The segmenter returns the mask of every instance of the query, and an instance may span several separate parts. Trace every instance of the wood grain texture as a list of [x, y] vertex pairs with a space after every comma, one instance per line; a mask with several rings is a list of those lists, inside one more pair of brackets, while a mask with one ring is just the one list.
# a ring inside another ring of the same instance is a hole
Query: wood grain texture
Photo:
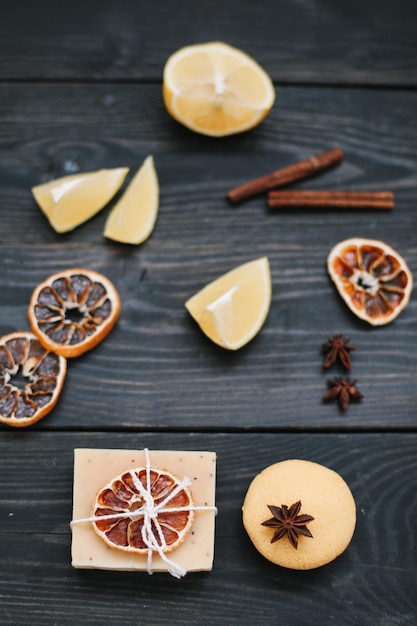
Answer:
[[[344, 238], [359, 236], [383, 240], [401, 253], [417, 277], [416, 213], [417, 155], [417, 48], [415, 44], [416, 1], [292, 0], [258, 3], [184, 0], [174, 5], [168, 0], [54, 3], [17, 1], [1, 8], [0, 34], [0, 333], [28, 329], [27, 308], [32, 289], [52, 272], [79, 265], [106, 273], [120, 292], [123, 308], [118, 324], [99, 347], [70, 363], [63, 393], [52, 414], [23, 432], [0, 425], [0, 626], [186, 625], [415, 626], [417, 596], [415, 522], [417, 511], [416, 425], [417, 310], [415, 293], [405, 311], [388, 327], [372, 328], [354, 317], [341, 300], [327, 275], [325, 261], [331, 247]], [[218, 454], [215, 566], [211, 573], [191, 574], [179, 582], [168, 576], [73, 570], [70, 564], [73, 452], [74, 447], [143, 448], [208, 449]], [[306, 458], [336, 469], [350, 485], [357, 504], [357, 526], [350, 548], [332, 564], [311, 572], [294, 572], [271, 565], [255, 551], [241, 524], [241, 504], [252, 478], [267, 465], [288, 458]], [[162, 70], [169, 55], [183, 45], [221, 39], [246, 51], [261, 63], [276, 84], [277, 102], [263, 123], [248, 133], [219, 140], [191, 133], [169, 117], [162, 102]], [[152, 238], [137, 248], [104, 241], [102, 232], [111, 204], [86, 224], [66, 235], [56, 235], [30, 195], [31, 186], [65, 175], [107, 167], [130, 166], [130, 178], [148, 154], [154, 155], [161, 188], [160, 214]], [[241, 263], [266, 254], [270, 260], [273, 289], [271, 309], [261, 334], [238, 353], [227, 352], [207, 340], [184, 308], [185, 300], [208, 282]], [[288, 210], [273, 215], [262, 196], [233, 207], [225, 198], [226, 191], [246, 181], [333, 147], [341, 146], [346, 157], [337, 168], [297, 185], [299, 189], [389, 190], [395, 192], [395, 210], [387, 214]], [[354, 345], [352, 375], [365, 399], [342, 414], [336, 404], [322, 404], [327, 379], [342, 370], [323, 371], [320, 346], [333, 332], [342, 332]]]
[[[415, 428], [416, 387], [413, 383], [413, 373], [416, 369], [416, 353], [408, 348], [415, 343], [415, 308], [412, 303], [389, 328], [375, 329], [356, 319], [341, 301], [327, 275], [325, 267], [327, 248], [316, 246], [310, 250], [307, 264], [301, 246], [278, 246], [261, 244], [252, 246], [250, 259], [267, 253], [272, 267], [273, 294], [270, 314], [260, 334], [245, 348], [236, 352], [224, 351], [206, 338], [184, 308], [185, 300], [208, 281], [249, 258], [247, 250], [211, 246], [207, 247], [187, 246], [186, 254], [177, 247], [158, 246], [154, 253], [140, 257], [111, 254], [103, 247], [76, 248], [68, 247], [58, 249], [26, 248], [23, 260], [2, 273], [0, 283], [5, 298], [0, 326], [1, 333], [28, 329], [27, 308], [33, 287], [52, 272], [80, 264], [102, 272], [113, 281], [120, 293], [123, 305], [121, 317], [109, 336], [91, 352], [70, 361], [64, 389], [55, 410], [32, 428], [101, 428], [222, 430], [261, 429], [338, 428], [342, 430], [380, 428]], [[332, 331], [344, 332], [355, 346], [352, 374], [365, 398], [361, 403], [352, 405], [344, 415], [335, 404], [323, 405], [321, 401], [329, 377], [344, 373], [339, 368], [323, 372], [321, 346]], [[12, 259], [19, 253], [17, 249], [9, 248]], [[412, 261], [417, 264], [414, 250]]]
[[[389, 239], [393, 246], [414, 245], [417, 125], [417, 95], [413, 92], [290, 87], [277, 89], [277, 103], [261, 126], [239, 136], [215, 139], [192, 133], [170, 118], [163, 105], [160, 86], [150, 85], [36, 85], [0, 85], [0, 160], [1, 242], [64, 246], [96, 243], [105, 246], [102, 233], [109, 207], [72, 233], [57, 236], [38, 207], [30, 191], [32, 186], [66, 175], [108, 167], [129, 166], [131, 170], [128, 181], [147, 155], [153, 154], [160, 181], [161, 193], [160, 216], [153, 236], [145, 245], [130, 251], [142, 255], [160, 241], [170, 245], [211, 244], [241, 246], [270, 240], [275, 244], [331, 244], [351, 234]], [[315, 178], [296, 184], [297, 189], [327, 188], [372, 191], [383, 189], [395, 192], [396, 209], [391, 216], [371, 213], [287, 211], [278, 215], [268, 211], [266, 197], [255, 198], [238, 206], [231, 205], [225, 197], [229, 189], [254, 177], [291, 164], [338, 144], [346, 156], [339, 166]], [[107, 241], [107, 248], [127, 253], [126, 246], [113, 247]]]
[[[343, 626], [386, 624], [412, 625], [417, 621], [415, 565], [417, 555], [413, 521], [417, 512], [416, 436], [399, 434], [331, 435], [242, 434], [238, 435], [141, 434], [134, 436], [124, 433], [32, 433], [4, 433], [0, 440], [0, 472], [10, 478], [0, 482], [0, 535], [2, 550], [0, 621], [2, 625], [72, 624], [131, 623], [163, 625], [172, 623], [174, 613], [176, 624], [206, 624], [210, 621], [227, 624], [254, 623], [265, 625], [280, 623], [336, 624]], [[153, 575], [72, 570], [70, 564], [70, 533], [68, 524], [71, 517], [73, 447], [115, 447], [128, 448], [143, 447], [167, 449], [213, 449], [218, 455], [217, 489], [216, 552], [213, 572], [205, 574], [188, 574], [181, 582], [164, 575]], [[267, 562], [255, 551], [242, 526], [240, 509], [246, 491], [253, 477], [266, 466], [287, 458], [304, 458], [326, 465], [341, 474], [351, 488], [357, 507], [357, 525], [353, 539], [347, 551], [333, 563], [314, 571], [299, 572], [282, 569]]]
[[371, 1], [352, 0], [348, 3], [319, 0], [315, 2], [283, 0], [255, 5], [249, 0], [243, 0], [237, 5], [216, 0], [203, 0], [197, 4], [191, 0], [181, 0], [173, 12], [171, 0], [122, 0], [116, 4], [106, 0], [99, 3], [75, 1], [65, 6], [39, 0], [36, 4], [19, 0], [3, 7], [0, 43], [1, 79], [23, 80], [62, 79], [137, 80], [150, 79], [160, 81], [165, 61], [171, 53], [184, 45], [215, 40], [221, 40], [241, 48], [256, 58], [276, 81], [315, 83], [416, 85], [417, 50], [415, 44], [416, 6], [414, 0], [386, 0], [383, 4]]
[[[281, 89], [277, 105], [262, 125], [251, 133], [219, 141], [197, 136], [172, 121], [162, 107], [160, 89], [150, 85], [15, 85], [2, 90], [6, 97], [0, 100], [0, 224], [3, 253], [0, 260], [0, 333], [27, 329], [27, 307], [33, 288], [53, 272], [79, 265], [103, 272], [114, 282], [122, 298], [123, 312], [115, 329], [102, 345], [83, 357], [71, 362], [64, 392], [54, 412], [34, 427], [38, 429], [60, 428], [198, 429], [325, 429], [416, 428], [417, 389], [412, 380], [417, 367], [416, 302], [414, 295], [405, 311], [391, 325], [377, 330], [358, 320], [344, 305], [327, 275], [325, 264], [330, 248], [344, 238], [358, 236], [380, 239], [397, 249], [417, 276], [416, 220], [414, 190], [416, 182], [417, 100], [413, 92], [292, 88]], [[70, 173], [126, 165], [134, 170], [150, 152], [154, 155], [161, 186], [160, 214], [152, 237], [141, 247], [120, 246], [103, 239], [102, 232], [109, 208], [70, 234], [60, 236], [53, 231], [30, 194], [31, 185]], [[254, 176], [308, 156], [333, 145], [340, 145], [347, 155], [338, 167], [296, 187], [310, 188], [393, 189], [397, 208], [389, 214], [318, 211], [286, 211], [278, 215], [268, 212], [265, 198], [256, 198], [234, 208], [225, 198], [227, 189]], [[273, 295], [270, 313], [260, 335], [239, 353], [228, 353], [204, 337], [183, 306], [186, 299], [216, 277], [244, 262], [267, 254], [272, 270]], [[344, 332], [356, 347], [352, 375], [366, 399], [343, 415], [336, 405], [322, 405], [327, 378], [341, 371], [322, 372], [321, 345], [332, 332]]]

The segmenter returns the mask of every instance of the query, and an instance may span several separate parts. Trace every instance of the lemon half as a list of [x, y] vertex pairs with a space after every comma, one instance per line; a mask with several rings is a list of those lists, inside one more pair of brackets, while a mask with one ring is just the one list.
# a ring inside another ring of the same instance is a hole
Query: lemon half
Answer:
[[260, 123], [270, 111], [275, 99], [275, 92], [273, 84], [269, 76], [258, 63], [244, 52], [222, 42], [211, 42], [182, 48], [170, 56], [165, 66], [163, 76], [163, 95], [166, 108], [173, 118], [195, 132], [218, 137], [242, 132], [251, 129]]

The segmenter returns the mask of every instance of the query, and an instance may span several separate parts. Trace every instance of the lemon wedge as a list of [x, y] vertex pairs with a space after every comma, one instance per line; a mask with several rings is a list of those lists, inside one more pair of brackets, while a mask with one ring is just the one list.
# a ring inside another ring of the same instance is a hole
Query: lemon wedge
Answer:
[[148, 156], [134, 177], [121, 198], [113, 208], [107, 220], [103, 234], [108, 238], [119, 242], [131, 244], [139, 244], [146, 240], [152, 232], [157, 218], [159, 205], [159, 188], [157, 175], [152, 156]]
[[166, 108], [173, 118], [192, 130], [206, 135], [218, 137], [242, 132], [251, 129], [260, 123], [270, 111], [275, 99], [275, 92], [273, 84], [269, 76], [255, 60], [240, 50], [221, 42], [211, 42], [181, 48], [170, 56], [165, 65], [163, 75], [163, 95]]
[[213, 342], [229, 350], [237, 350], [249, 342], [259, 331], [263, 325], [270, 309], [271, 297], [271, 283], [269, 262], [266, 256], [244, 264], [223, 275], [203, 288], [185, 303], [186, 308], [199, 325], [202, 330]]
[[33, 187], [32, 192], [36, 201], [56, 232], [63, 233], [70, 231], [88, 220], [101, 210], [119, 190], [130, 168], [103, 169], [95, 172], [81, 173], [64, 177]]

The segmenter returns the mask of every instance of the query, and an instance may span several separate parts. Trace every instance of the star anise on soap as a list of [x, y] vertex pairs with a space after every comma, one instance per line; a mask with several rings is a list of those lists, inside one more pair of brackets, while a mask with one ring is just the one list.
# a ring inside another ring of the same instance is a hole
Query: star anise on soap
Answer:
[[271, 505], [267, 505], [273, 517], [263, 522], [262, 525], [276, 529], [270, 543], [273, 543], [287, 535], [292, 546], [296, 549], [298, 548], [298, 537], [301, 535], [312, 538], [313, 536], [310, 531], [305, 525], [310, 522], [315, 518], [310, 515], [304, 514], [299, 515], [301, 508], [301, 501], [299, 500], [290, 506], [289, 508], [285, 505], [277, 506]]
[[351, 358], [349, 352], [355, 349], [353, 345], [349, 345], [350, 338], [345, 338], [342, 334], [335, 334], [322, 345], [322, 351], [325, 356], [324, 367], [329, 369], [338, 359], [347, 370], [351, 370]]
[[329, 389], [323, 397], [324, 401], [336, 400], [337, 398], [340, 407], [344, 412], [348, 407], [351, 400], [359, 401], [365, 396], [356, 388], [356, 380], [352, 380], [349, 378], [344, 378], [336, 377], [338, 378], [331, 379], [327, 382]]

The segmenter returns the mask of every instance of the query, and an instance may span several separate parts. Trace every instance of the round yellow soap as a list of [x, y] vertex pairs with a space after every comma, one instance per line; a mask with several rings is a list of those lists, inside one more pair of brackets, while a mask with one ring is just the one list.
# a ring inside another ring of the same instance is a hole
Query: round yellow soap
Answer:
[[[248, 489], [242, 508], [244, 526], [256, 549], [268, 560], [283, 567], [300, 570], [314, 569], [332, 561], [346, 549], [352, 539], [356, 522], [356, 511], [355, 502], [349, 487], [338, 473], [322, 465], [306, 460], [292, 459], [277, 463], [266, 468], [254, 478]], [[271, 542], [277, 528], [263, 525], [263, 522], [274, 518], [268, 506], [289, 508], [300, 500], [302, 505], [297, 515], [307, 515], [315, 518], [304, 525], [313, 536], [297, 535], [298, 543], [296, 548], [291, 544], [287, 532], [278, 540]]]

